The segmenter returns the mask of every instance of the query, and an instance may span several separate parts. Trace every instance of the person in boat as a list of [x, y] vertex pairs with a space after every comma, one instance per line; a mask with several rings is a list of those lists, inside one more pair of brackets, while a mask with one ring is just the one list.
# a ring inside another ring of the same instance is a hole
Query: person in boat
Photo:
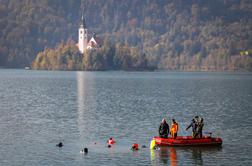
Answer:
[[203, 119], [202, 117], [200, 121], [197, 125], [197, 131], [199, 138], [202, 138], [203, 136], [202, 132], [204, 124]]
[[172, 119], [172, 123], [170, 131], [172, 138], [176, 139], [175, 138], [177, 137], [178, 129], [178, 123], [174, 120], [176, 119]]
[[162, 118], [162, 121], [159, 127], [159, 136], [162, 138], [168, 138], [169, 130], [169, 126], [164, 118], [163, 120]]
[[197, 125], [195, 119], [192, 119], [192, 120], [191, 124], [185, 129], [188, 130], [191, 126], [192, 128], [192, 137], [195, 138], [196, 138], [197, 134]]

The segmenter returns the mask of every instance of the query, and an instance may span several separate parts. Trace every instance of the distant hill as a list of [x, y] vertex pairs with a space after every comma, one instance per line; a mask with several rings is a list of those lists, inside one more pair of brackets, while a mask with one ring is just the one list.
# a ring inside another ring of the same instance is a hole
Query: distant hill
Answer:
[[38, 53], [48, 48], [54, 48], [60, 43], [65, 42], [70, 39], [77, 41], [77, 32], [80, 16], [83, 8], [89, 33], [96, 32], [100, 37], [109, 36], [114, 44], [121, 43], [130, 47], [135, 47], [145, 54], [150, 65], [163, 69], [178, 70], [252, 70], [252, 0], [213, 0], [209, 1], [195, 0], [84, 0], [0, 0], [0, 67], [19, 67], [30, 66], [35, 59]]

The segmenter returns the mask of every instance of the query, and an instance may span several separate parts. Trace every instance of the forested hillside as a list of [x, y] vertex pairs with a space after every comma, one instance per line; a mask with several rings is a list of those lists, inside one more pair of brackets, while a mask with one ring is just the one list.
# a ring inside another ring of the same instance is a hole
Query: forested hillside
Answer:
[[19, 67], [30, 66], [39, 52], [46, 50], [46, 48], [54, 48], [60, 43], [65, 42], [70, 39], [77, 42], [77, 31], [82, 10], [83, 9], [89, 33], [96, 32], [99, 37], [108, 36], [115, 45], [119, 43], [131, 48], [135, 48], [145, 55], [150, 66], [156, 66], [161, 69], [182, 70], [252, 70], [252, 0], [213, 0], [209, 1], [195, 0], [81, 0], [0, 0], [0, 66], [5, 67]]

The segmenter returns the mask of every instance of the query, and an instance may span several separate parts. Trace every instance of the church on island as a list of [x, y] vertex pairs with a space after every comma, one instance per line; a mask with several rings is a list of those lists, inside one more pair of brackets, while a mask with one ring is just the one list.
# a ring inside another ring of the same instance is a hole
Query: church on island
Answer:
[[101, 41], [97, 38], [95, 33], [94, 32], [92, 36], [89, 40], [88, 35], [88, 31], [83, 14], [82, 15], [81, 20], [78, 33], [78, 41], [77, 45], [79, 49], [79, 50], [82, 54], [87, 50], [93, 50], [101, 47], [100, 42]]

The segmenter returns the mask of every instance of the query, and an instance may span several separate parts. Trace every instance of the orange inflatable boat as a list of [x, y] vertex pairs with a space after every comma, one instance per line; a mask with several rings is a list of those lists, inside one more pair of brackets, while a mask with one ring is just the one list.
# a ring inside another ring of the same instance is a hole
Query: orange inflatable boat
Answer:
[[204, 136], [203, 138], [192, 138], [192, 136], [177, 136], [177, 138], [176, 139], [170, 138], [166, 138], [154, 137], [153, 140], [155, 140], [157, 146], [204, 146], [208, 145], [213, 146], [218, 146], [222, 145], [222, 139], [220, 138], [216, 138], [208, 136]]

